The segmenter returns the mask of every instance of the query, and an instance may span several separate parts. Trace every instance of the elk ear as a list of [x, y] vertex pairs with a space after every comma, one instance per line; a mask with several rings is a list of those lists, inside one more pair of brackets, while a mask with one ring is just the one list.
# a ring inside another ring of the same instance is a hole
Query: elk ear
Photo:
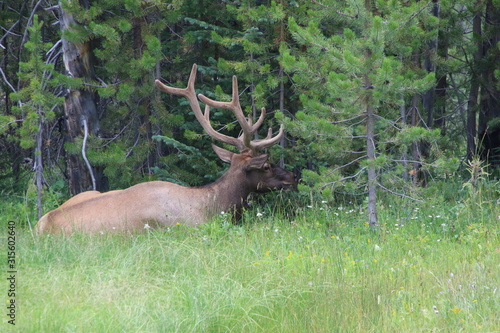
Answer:
[[213, 144], [212, 143], [212, 147], [216, 154], [218, 155], [221, 160], [227, 163], [231, 163], [232, 155], [233, 157], [234, 153], [227, 150], [219, 147]]
[[264, 154], [252, 158], [249, 162], [247, 166], [247, 170], [258, 169], [262, 169], [264, 164], [267, 162], [269, 156], [268, 154]]

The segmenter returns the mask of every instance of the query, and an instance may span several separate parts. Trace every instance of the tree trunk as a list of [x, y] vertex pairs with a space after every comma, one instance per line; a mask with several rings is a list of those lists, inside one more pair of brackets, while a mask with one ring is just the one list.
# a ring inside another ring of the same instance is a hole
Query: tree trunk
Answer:
[[[401, 156], [402, 163], [404, 168], [402, 177], [405, 181], [409, 181], [409, 176], [410, 168], [408, 162], [408, 149], [405, 144], [405, 149], [404, 147]], [[404, 99], [404, 96], [401, 97], [400, 116], [401, 122], [403, 126], [401, 127], [404, 127], [407, 123], [407, 111]]]
[[[36, 181], [35, 179], [37, 190], [37, 213], [38, 221], [42, 217], [43, 213], [42, 199], [43, 181], [43, 162], [42, 158], [43, 134], [43, 121], [41, 116], [39, 114], [38, 128], [38, 132], [36, 137], [35, 160], [35, 175]], [[41, 114], [41, 112], [38, 113]]]
[[[370, 228], [373, 230], [377, 228], [378, 224], [377, 205], [377, 199], [376, 195], [377, 183], [376, 169], [373, 164], [369, 164], [368, 169], [368, 216]], [[367, 103], [367, 117], [366, 121], [367, 131], [367, 157], [369, 161], [373, 161], [375, 158], [375, 118], [374, 111], [370, 103]]]
[[[96, 106], [96, 94], [90, 90], [78, 89], [69, 89], [64, 105], [66, 120], [66, 129], [65, 142], [74, 142], [75, 138], [82, 135], [83, 120], [87, 121], [89, 133], [96, 135], [99, 131], [99, 124]], [[89, 81], [94, 77], [93, 66], [92, 48], [89, 41], [82, 43], [73, 43], [64, 38], [65, 31], [75, 29], [72, 27], [78, 25], [71, 14], [65, 11], [60, 2], [60, 22], [63, 35], [62, 43], [63, 47], [63, 58], [66, 71], [70, 77], [81, 78], [85, 81]], [[70, 194], [75, 195], [83, 191], [89, 190], [93, 188], [91, 175], [85, 163], [80, 154], [74, 153], [67, 153], [66, 159]], [[79, 3], [85, 8], [90, 7], [87, 1], [83, 0]]]
[[[424, 179], [419, 171], [421, 167], [421, 163], [419, 162], [422, 158], [421, 149], [421, 141], [412, 141], [412, 168], [411, 172], [413, 183], [416, 187], [420, 183], [424, 181]], [[411, 127], [419, 126], [420, 120], [419, 113], [419, 109], [420, 95], [415, 94], [412, 99]]]
[[[378, 184], [376, 172], [376, 166], [373, 164], [376, 157], [375, 136], [375, 116], [371, 101], [371, 93], [367, 92], [364, 101], [366, 108], [366, 139], [368, 166], [367, 174], [368, 188], [368, 222], [372, 230], [377, 229], [378, 225], [377, 202], [377, 188]], [[370, 87], [371, 83], [367, 74], [364, 79], [365, 87]]]
[[[141, 122], [137, 129], [136, 137], [145, 137], [146, 142], [152, 143], [153, 130], [151, 120], [151, 99], [149, 95], [144, 96], [138, 96], [136, 103]], [[143, 37], [145, 34], [149, 34], [147, 21], [142, 17], [137, 17], [133, 19], [133, 48], [135, 52], [134, 57], [139, 60], [143, 55], [144, 41]], [[152, 167], [156, 164], [155, 157], [155, 152], [153, 148], [147, 152], [142, 169], [146, 174], [151, 175], [152, 173]], [[135, 83], [138, 88], [148, 84], [152, 81], [151, 73], [144, 73], [141, 77], [137, 79]]]
[[473, 19], [473, 38], [476, 45], [476, 51], [474, 54], [474, 59], [471, 65], [471, 84], [469, 94], [467, 114], [466, 134], [467, 138], [467, 153], [466, 160], [471, 160], [476, 155], [477, 133], [477, 120], [476, 122], [478, 107], [479, 83], [479, 74], [477, 71], [478, 64], [483, 55], [483, 50], [482, 52], [483, 45], [481, 40], [482, 30], [481, 26], [482, 24], [481, 13], [476, 12]]
[[486, 60], [482, 68], [482, 77], [481, 81], [484, 86], [480, 92], [480, 110], [478, 122], [478, 139], [480, 145], [479, 149], [480, 155], [482, 160], [486, 160], [491, 166], [500, 167], [500, 93], [498, 77], [493, 73], [499, 69], [498, 65], [500, 62], [500, 53], [497, 46], [500, 41], [500, 8], [496, 6], [489, 0], [486, 5], [484, 34], [489, 39], [483, 43], [483, 55]]
[[[284, 108], [285, 110], [284, 103], [285, 96], [284, 77], [284, 70], [281, 64], [280, 63], [279, 77], [280, 81], [279, 88], [279, 109], [282, 114], [284, 114]], [[286, 146], [286, 134], [281, 137], [279, 144], [283, 148], [287, 147]], [[280, 156], [279, 162], [279, 166], [284, 169], [284, 157], [282, 153]]]
[[[435, 96], [434, 115], [432, 123], [427, 124], [434, 128], [440, 128], [442, 136], [446, 135], [446, 105], [447, 92], [449, 83], [448, 82], [448, 72], [443, 71], [443, 66], [436, 66], [436, 74], [437, 80], [435, 90]], [[447, 33], [441, 29], [438, 31], [437, 53], [438, 59], [448, 59], [449, 37]]]
[[[435, 115], [434, 114], [435, 88], [433, 87], [423, 93], [423, 107], [427, 115], [427, 126], [432, 127]], [[433, 55], [435, 55], [437, 50], [438, 40], [436, 35], [436, 38], [432, 39], [427, 42], [427, 48], [425, 52], [424, 63], [425, 70], [429, 73], [436, 73], [436, 67], [433, 60]], [[439, 2], [435, 2], [433, 6], [432, 11], [432, 15], [439, 19], [439, 10], [440, 12]]]

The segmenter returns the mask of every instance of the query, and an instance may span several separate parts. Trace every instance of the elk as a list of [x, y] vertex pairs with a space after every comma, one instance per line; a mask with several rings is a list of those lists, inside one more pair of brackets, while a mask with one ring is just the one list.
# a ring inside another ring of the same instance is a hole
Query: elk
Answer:
[[[198, 187], [187, 187], [164, 181], [153, 181], [141, 183], [125, 189], [101, 193], [97, 191], [83, 192], [71, 198], [57, 208], [45, 214], [38, 222], [35, 229], [35, 233], [56, 233], [69, 234], [73, 232], [91, 233], [117, 231], [139, 231], [149, 227], [154, 228], [182, 224], [193, 226], [207, 222], [215, 215], [225, 211], [232, 211], [236, 216], [247, 203], [247, 198], [250, 193], [261, 193], [279, 189], [293, 188], [296, 184], [294, 174], [268, 162], [268, 154], [259, 153], [264, 149], [277, 143], [285, 132], [282, 124], [277, 135], [273, 136], [272, 129], [268, 130], [267, 138], [254, 140], [254, 135], [263, 122], [266, 112], [264, 107], [256, 123], [246, 119], [240, 106], [237, 78], [233, 75], [232, 86], [232, 100], [228, 102], [214, 101], [201, 94], [197, 96], [194, 89], [197, 67], [194, 63], [186, 88], [176, 88], [168, 86], [156, 79], [155, 84], [161, 90], [169, 94], [185, 97], [200, 124], [208, 135], [214, 139], [240, 149], [238, 154], [212, 144], [213, 149], [221, 160], [230, 164], [230, 168], [214, 183]], [[210, 122], [210, 107], [231, 110], [242, 129], [242, 134], [238, 137], [231, 137], [214, 130]], [[203, 113], [199, 101], [206, 105]]]

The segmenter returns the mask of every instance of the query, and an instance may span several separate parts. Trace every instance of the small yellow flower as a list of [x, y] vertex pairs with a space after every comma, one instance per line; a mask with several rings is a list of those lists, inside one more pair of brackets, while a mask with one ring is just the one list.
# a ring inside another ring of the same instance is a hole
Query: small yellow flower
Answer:
[[182, 224], [178, 222], [177, 221], [176, 226], [180, 226]]
[[254, 266], [260, 265], [260, 263], [258, 262], [253, 263]]
[[461, 312], [463, 310], [461, 309], [456, 306], [454, 307], [449, 311], [451, 311], [455, 314], [457, 314]]
[[266, 251], [265, 256], [270, 256], [270, 251], [268, 251], [270, 250]]
[[323, 257], [321, 260], [322, 263], [325, 263], [326, 261], [327, 260]]

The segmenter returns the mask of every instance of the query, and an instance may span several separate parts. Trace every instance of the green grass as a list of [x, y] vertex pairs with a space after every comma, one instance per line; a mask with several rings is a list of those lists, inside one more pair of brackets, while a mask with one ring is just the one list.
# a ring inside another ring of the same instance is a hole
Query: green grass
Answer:
[[[495, 199], [483, 199], [479, 202], [464, 201], [437, 205], [407, 203], [393, 199], [380, 207], [381, 229], [374, 234], [365, 223], [365, 212], [357, 206], [336, 207], [321, 202], [313, 207], [296, 208], [292, 217], [284, 218], [281, 213], [249, 211], [242, 226], [228, 225], [225, 216], [198, 228], [179, 226], [134, 236], [120, 235], [75, 235], [66, 238], [50, 236], [32, 237], [28, 230], [18, 227], [17, 233], [18, 262], [16, 331], [21, 332], [459, 332], [499, 332], [500, 243], [499, 238], [500, 206]], [[0, 331], [11, 328], [3, 315]]]

